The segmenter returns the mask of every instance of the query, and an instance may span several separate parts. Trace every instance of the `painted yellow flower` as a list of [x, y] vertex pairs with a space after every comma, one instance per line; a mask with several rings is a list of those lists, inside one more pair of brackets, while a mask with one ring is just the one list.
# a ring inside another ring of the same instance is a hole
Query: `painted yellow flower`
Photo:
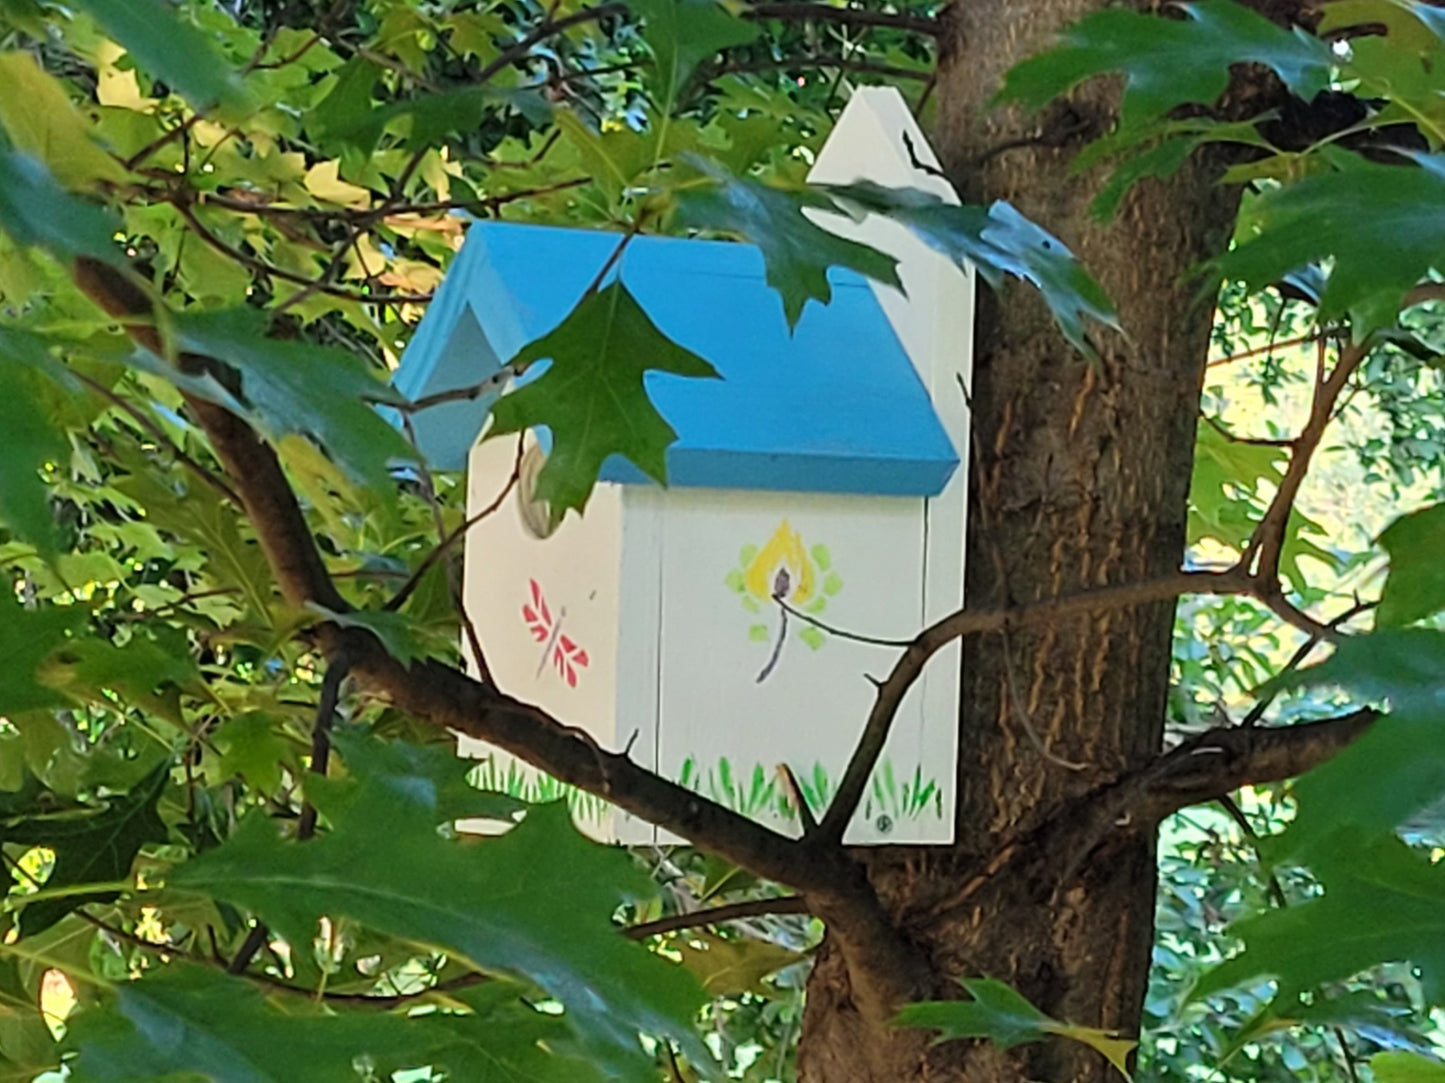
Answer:
[[767, 601], [780, 594], [791, 604], [804, 606], [815, 594], [815, 569], [799, 535], [786, 518], [744, 570], [743, 579], [748, 592], [760, 601]]

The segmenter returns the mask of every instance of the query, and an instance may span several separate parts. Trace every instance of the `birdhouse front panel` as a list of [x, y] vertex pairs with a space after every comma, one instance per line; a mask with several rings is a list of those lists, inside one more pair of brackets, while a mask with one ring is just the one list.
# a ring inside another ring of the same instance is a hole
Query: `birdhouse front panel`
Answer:
[[[875, 697], [870, 677], [883, 678], [897, 656], [897, 647], [862, 640], [905, 641], [920, 627], [924, 606], [923, 499], [695, 490], [670, 492], [661, 521], [658, 770], [724, 804], [792, 834], [801, 828], [796, 801], [803, 800], [817, 817], [826, 809]], [[846, 838], [851, 842], [940, 842], [952, 837], [952, 802], [951, 772], [954, 727], [945, 718], [928, 727], [917, 692], [904, 702], [885, 753]]]

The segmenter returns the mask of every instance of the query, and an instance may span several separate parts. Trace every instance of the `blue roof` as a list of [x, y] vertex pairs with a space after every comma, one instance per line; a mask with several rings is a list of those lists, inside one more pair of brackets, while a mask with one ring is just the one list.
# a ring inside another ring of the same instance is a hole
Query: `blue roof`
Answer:
[[[934, 496], [943, 489], [959, 459], [921, 381], [866, 280], [836, 267], [830, 274], [834, 300], [827, 306], [810, 303], [790, 336], [778, 295], [766, 284], [763, 256], [754, 245], [640, 235], [628, 245], [616, 271], [663, 333], [712, 362], [724, 379], [703, 381], [653, 371], [646, 375], [647, 392], [680, 437], [668, 452], [669, 482], [681, 486]], [[400, 363], [394, 385], [411, 399], [476, 384], [567, 316], [619, 242], [615, 233], [494, 222], [475, 223]], [[438, 468], [461, 469], [493, 399], [485, 398], [428, 408], [413, 417], [421, 449]], [[647, 477], [619, 455], [603, 464], [603, 480], [644, 483]]]

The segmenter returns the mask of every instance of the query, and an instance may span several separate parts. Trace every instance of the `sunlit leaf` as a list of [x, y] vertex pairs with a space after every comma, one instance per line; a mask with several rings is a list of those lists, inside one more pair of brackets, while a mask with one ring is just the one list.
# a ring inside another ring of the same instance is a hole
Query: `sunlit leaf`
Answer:
[[1391, 1051], [1374, 1054], [1369, 1063], [1376, 1083], [1445, 1083], [1445, 1062], [1427, 1057], [1417, 1053], [1401, 1051]]
[[96, 181], [123, 181], [126, 171], [93, 141], [91, 127], [72, 105], [64, 89], [27, 52], [0, 53], [0, 120], [15, 149], [41, 159], [60, 183], [69, 188], [89, 186]]
[[178, 16], [173, 9], [158, 0], [76, 0], [76, 6], [89, 13], [104, 30], [130, 53], [140, 67], [174, 88], [200, 110], [219, 105], [240, 107], [245, 97], [237, 74], [208, 35]]
[[972, 1000], [922, 1002], [908, 1005], [899, 1012], [894, 1021], [896, 1025], [931, 1029], [939, 1032], [938, 1040], [985, 1038], [1004, 1049], [1054, 1036], [1062, 1037], [1091, 1046], [1107, 1059], [1128, 1079], [1126, 1059], [1136, 1043], [1096, 1029], [1059, 1022], [1046, 1015], [1010, 986], [994, 979], [961, 979]]
[[1318, 306], [1321, 320], [1351, 315], [1355, 337], [1392, 323], [1408, 290], [1433, 270], [1445, 267], [1445, 223], [1437, 211], [1445, 197], [1445, 155], [1417, 155], [1415, 165], [1382, 165], [1342, 153], [1333, 158], [1339, 168], [1261, 194], [1254, 206], [1255, 233], [1217, 260], [1218, 272], [1253, 289], [1261, 289], [1312, 263], [1329, 260], [1332, 265]]
[[750, 937], [724, 938], [713, 933], [685, 934], [669, 942], [669, 950], [677, 952], [682, 958], [684, 965], [698, 977], [706, 991], [713, 996], [737, 996], [747, 993], [765, 994], [764, 979], [785, 967], [798, 962], [803, 958], [799, 953], [768, 941]]
[[362, 360], [345, 351], [270, 339], [258, 314], [253, 310], [232, 310], [222, 312], [187, 314], [176, 319], [180, 339], [185, 348], [219, 360], [241, 372], [238, 395], [264, 432], [276, 438], [293, 432], [315, 440], [355, 481], [372, 486], [383, 496], [394, 488], [387, 468], [393, 463], [415, 460], [415, 453], [406, 440], [373, 409], [373, 403], [400, 402], [398, 395], [370, 373]]

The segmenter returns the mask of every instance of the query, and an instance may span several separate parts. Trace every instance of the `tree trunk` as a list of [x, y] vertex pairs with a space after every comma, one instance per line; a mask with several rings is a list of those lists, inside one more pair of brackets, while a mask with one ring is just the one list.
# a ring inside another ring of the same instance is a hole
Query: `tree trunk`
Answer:
[[[1100, 335], [1100, 361], [1090, 362], [1067, 346], [1035, 292], [1018, 284], [980, 297], [972, 397], [974, 434], [967, 591], [970, 606], [994, 607], [1166, 575], [1178, 567], [1184, 552], [1186, 501], [1212, 310], [1187, 270], [1226, 244], [1238, 194], [1217, 184], [1218, 167], [1198, 158], [1169, 181], [1139, 184], [1107, 226], [1094, 220], [1088, 207], [1107, 172], [1071, 173], [1072, 152], [1112, 122], [1118, 86], [1091, 85], [1042, 118], [988, 105], [1008, 67], [1044, 46], [1061, 26], [1104, 4], [1096, 0], [966, 0], [952, 6], [938, 76], [935, 145], [966, 201], [1006, 200], [1060, 237], [1100, 281], [1118, 308], [1127, 336]], [[953, 848], [876, 850], [867, 856], [883, 903], [933, 963], [937, 996], [961, 995], [954, 978], [985, 975], [1008, 981], [1056, 1019], [1137, 1034], [1152, 944], [1155, 889], [1155, 824], [1121, 825], [1088, 854], [1046, 845], [1040, 832], [1071, 799], [1158, 754], [1166, 708], [1173, 604], [1106, 611], [1028, 632], [972, 638], [964, 642], [957, 841]], [[852, 977], [826, 942], [811, 980], [799, 1059], [804, 1083], [1108, 1080], [1114, 1072], [1097, 1052], [1056, 1039], [1003, 1053], [983, 1043], [954, 1041], [937, 1046], [866, 1020], [852, 1005]]]

